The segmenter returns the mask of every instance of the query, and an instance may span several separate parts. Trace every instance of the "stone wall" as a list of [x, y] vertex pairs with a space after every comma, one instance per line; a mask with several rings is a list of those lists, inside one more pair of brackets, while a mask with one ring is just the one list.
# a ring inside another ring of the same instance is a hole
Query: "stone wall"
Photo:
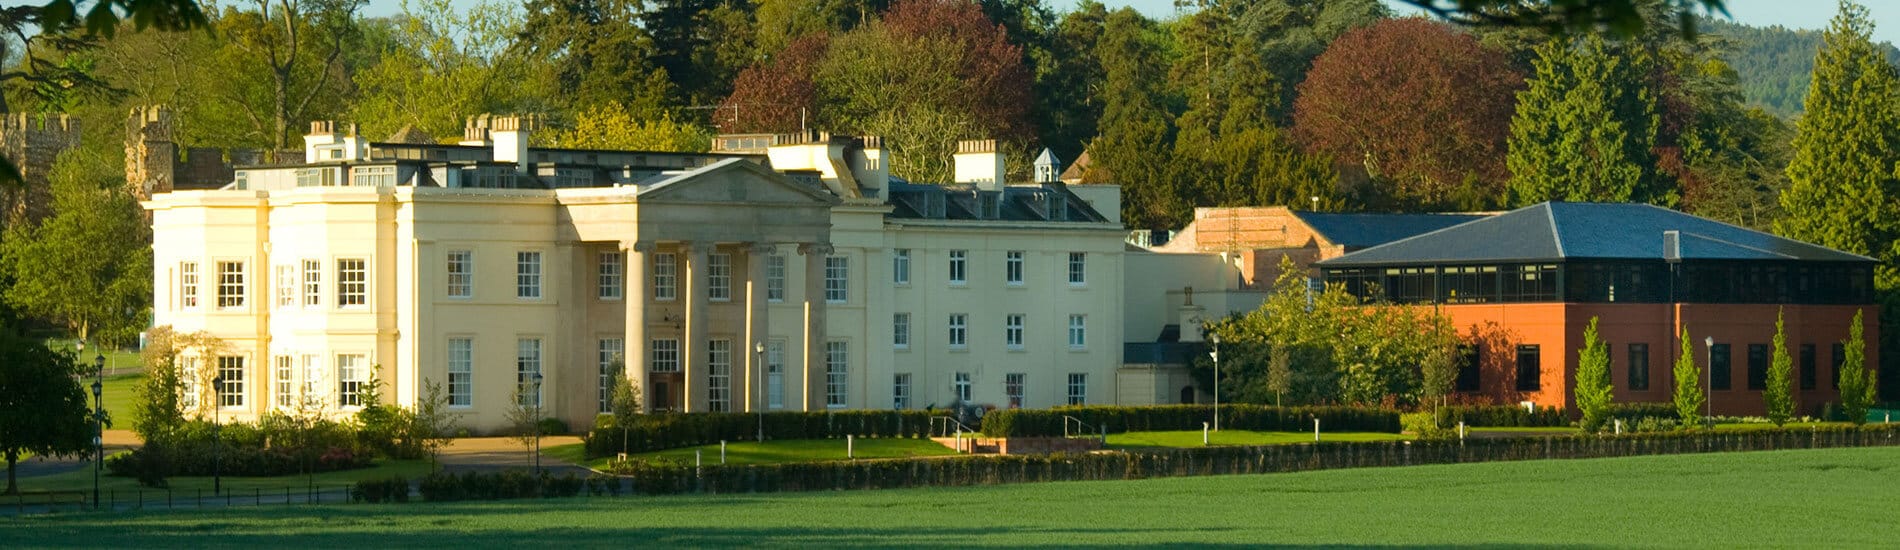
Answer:
[[5, 208], [0, 213], [7, 223], [37, 220], [50, 213], [51, 200], [49, 174], [59, 155], [66, 150], [77, 146], [80, 138], [80, 121], [65, 114], [43, 114], [9, 113], [0, 116], [0, 155], [9, 159], [20, 173], [25, 184], [19, 188], [0, 191], [0, 202]]

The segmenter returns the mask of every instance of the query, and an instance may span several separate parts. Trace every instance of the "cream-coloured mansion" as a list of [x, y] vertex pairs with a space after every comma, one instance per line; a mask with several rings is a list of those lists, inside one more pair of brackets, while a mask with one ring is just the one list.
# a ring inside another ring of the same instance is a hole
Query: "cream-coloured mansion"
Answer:
[[460, 145], [370, 142], [328, 122], [313, 123], [302, 164], [239, 167], [234, 182], [220, 189], [161, 192], [147, 202], [154, 228], [155, 322], [183, 332], [208, 331], [226, 343], [215, 357], [189, 357], [189, 366], [223, 381], [200, 392], [231, 419], [308, 404], [343, 413], [358, 407], [372, 376], [395, 404], [414, 404], [427, 384], [440, 384], [462, 425], [484, 431], [502, 426], [521, 388], [536, 388], [545, 414], [582, 428], [607, 407], [614, 378], [630, 375], [644, 392], [643, 406], [656, 410], [726, 411], [941, 407], [958, 401], [1028, 407], [1117, 402], [1115, 377], [1121, 360], [1124, 238], [1115, 187], [1068, 186], [1056, 181], [1054, 164], [1038, 161], [1036, 183], [1006, 183], [1002, 156], [991, 142], [963, 142], [955, 159], [956, 183], [915, 185], [889, 175], [878, 139], [831, 136], [722, 136], [711, 154], [530, 148], [528, 121], [511, 116], [474, 119]]

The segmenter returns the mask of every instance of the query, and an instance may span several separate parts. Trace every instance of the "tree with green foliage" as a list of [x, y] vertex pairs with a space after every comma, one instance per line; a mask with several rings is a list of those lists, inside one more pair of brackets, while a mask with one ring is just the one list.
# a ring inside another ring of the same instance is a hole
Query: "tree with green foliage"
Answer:
[[1650, 55], [1640, 48], [1625, 48], [1591, 36], [1574, 44], [1556, 39], [1538, 47], [1534, 74], [1518, 97], [1517, 108], [1511, 123], [1506, 164], [1512, 175], [1509, 185], [1510, 205], [1523, 206], [1547, 201], [1644, 202], [1673, 203], [1672, 194], [1654, 187], [1652, 150], [1658, 126], [1653, 93], [1645, 81], [1652, 67]]
[[619, 103], [643, 119], [656, 117], [680, 107], [679, 92], [668, 71], [651, 62], [657, 51], [653, 37], [638, 24], [642, 16], [642, 3], [629, 0], [529, 0], [523, 3], [524, 19], [513, 47], [523, 59], [539, 60], [531, 77], [551, 82], [555, 91], [551, 99], [564, 109], [573, 110], [604, 103]]
[[1537, 29], [1549, 34], [1602, 33], [1625, 37], [1640, 34], [1657, 21], [1644, 15], [1644, 10], [1653, 5], [1665, 10], [1677, 33], [1688, 36], [1697, 34], [1699, 18], [1706, 14], [1726, 14], [1726, 0], [1400, 0], [1440, 17], [1463, 25], [1508, 27]]
[[38, 340], [14, 333], [9, 329], [0, 331], [0, 454], [4, 454], [7, 465], [7, 482], [4, 494], [17, 494], [15, 466], [23, 454], [52, 455], [90, 454], [94, 430], [92, 410], [79, 380], [91, 370], [79, 364], [70, 350], [55, 350]]
[[[640, 398], [641, 390], [631, 376], [617, 376], [612, 391], [610, 404], [613, 418], [616, 426], [631, 426], [635, 418], [641, 412]], [[617, 363], [614, 368], [617, 373], [625, 368]]]
[[150, 328], [147, 332], [147, 343], [141, 351], [141, 361], [145, 368], [145, 378], [136, 391], [132, 422], [133, 431], [146, 443], [169, 441], [185, 423], [184, 394], [186, 390], [179, 363], [180, 353], [192, 346], [191, 341], [196, 335], [178, 333], [168, 325]]
[[1705, 398], [1702, 388], [1702, 372], [1694, 357], [1694, 347], [1686, 324], [1682, 329], [1680, 337], [1681, 350], [1673, 369], [1674, 388], [1673, 403], [1685, 429], [1699, 425]]
[[1593, 316], [1584, 332], [1583, 347], [1579, 351], [1579, 361], [1573, 385], [1574, 401], [1581, 414], [1580, 427], [1586, 432], [1593, 433], [1601, 429], [1609, 419], [1614, 392], [1611, 380], [1609, 351], [1605, 342], [1599, 338], [1597, 317]]
[[1163, 48], [1154, 39], [1154, 23], [1128, 7], [1108, 13], [1095, 53], [1103, 67], [1102, 114], [1090, 151], [1093, 159], [1123, 191], [1122, 217], [1125, 227], [1155, 230], [1166, 230], [1182, 226], [1191, 215], [1191, 208], [1176, 188], [1168, 170], [1170, 146], [1173, 140], [1172, 117], [1161, 84], [1165, 81]]
[[1793, 388], [1793, 363], [1787, 349], [1782, 310], [1778, 308], [1771, 360], [1767, 374], [1766, 386], [1762, 394], [1768, 418], [1778, 426], [1784, 425], [1788, 419], [1792, 417], [1797, 406]]
[[53, 215], [34, 225], [23, 223], [8, 227], [0, 244], [0, 273], [12, 283], [3, 288], [4, 300], [24, 314], [62, 323], [81, 339], [120, 345], [133, 343], [144, 326], [152, 281], [147, 232], [137, 201], [124, 189], [122, 173], [115, 178], [116, 167], [81, 148], [62, 153], [51, 174]]
[[1843, 342], [1845, 356], [1839, 370], [1838, 390], [1842, 412], [1850, 422], [1858, 425], [1866, 423], [1869, 410], [1877, 400], [1877, 374], [1875, 370], [1868, 368], [1865, 362], [1866, 345], [1864, 340], [1862, 312], [1857, 310], [1849, 329], [1849, 336]]
[[225, 78], [213, 97], [240, 116], [232, 118], [243, 126], [244, 134], [255, 144], [281, 150], [299, 142], [308, 122], [341, 112], [347, 97], [342, 58], [359, 33], [357, 12], [365, 0], [282, 1], [256, 0], [245, 9], [229, 5], [212, 21], [215, 32], [225, 39], [216, 63]]
[[535, 136], [537, 140], [545, 139], [549, 146], [566, 148], [685, 152], [704, 152], [710, 149], [713, 136], [711, 130], [689, 123], [678, 122], [665, 114], [657, 119], [638, 120], [626, 107], [613, 103], [606, 103], [589, 107], [575, 114], [572, 122]]
[[460, 136], [467, 117], [489, 113], [520, 112], [543, 112], [553, 107], [544, 103], [553, 91], [538, 89], [546, 84], [530, 77], [531, 63], [508, 48], [522, 24], [512, 6], [486, 1], [459, 7], [448, 0], [404, 0], [402, 15], [394, 19], [395, 37], [378, 55], [377, 61], [352, 75], [357, 92], [350, 104], [350, 117], [365, 135], [379, 140], [408, 125], [436, 137]]

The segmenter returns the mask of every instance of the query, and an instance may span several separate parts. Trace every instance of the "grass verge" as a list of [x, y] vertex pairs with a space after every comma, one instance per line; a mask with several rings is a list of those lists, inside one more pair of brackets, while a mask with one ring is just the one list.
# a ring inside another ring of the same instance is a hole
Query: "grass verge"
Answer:
[[[1154, 431], [1149, 432], [1130, 432], [1108, 435], [1107, 442], [1110, 448], [1203, 447], [1202, 431]], [[1210, 433], [1209, 444], [1216, 446], [1240, 446], [1309, 443], [1315, 439], [1312, 432], [1261, 432], [1241, 430], [1223, 430]], [[1333, 433], [1321, 432], [1320, 441], [1344, 442], [1349, 441], [1382, 441], [1410, 439], [1406, 435], [1371, 432], [1347, 432]]]
[[[846, 442], [842, 439], [768, 441], [762, 444], [754, 442], [732, 442], [727, 445], [726, 458], [728, 464], [768, 464], [846, 460]], [[854, 458], [903, 458], [954, 455], [955, 451], [927, 439], [889, 438], [862, 438], [855, 440], [853, 454]], [[704, 464], [718, 464], [720, 459], [720, 445], [715, 444], [632, 454], [635, 458], [680, 460], [690, 464], [694, 461], [697, 450]], [[545, 448], [544, 454], [596, 469], [605, 469], [611, 458], [586, 459], [581, 443]]]

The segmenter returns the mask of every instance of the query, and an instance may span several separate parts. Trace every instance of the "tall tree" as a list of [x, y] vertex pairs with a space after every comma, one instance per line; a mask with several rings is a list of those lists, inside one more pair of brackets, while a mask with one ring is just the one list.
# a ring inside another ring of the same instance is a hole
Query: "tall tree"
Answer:
[[1686, 324], [1681, 331], [1680, 340], [1680, 353], [1673, 368], [1672, 376], [1674, 380], [1673, 402], [1684, 429], [1699, 425], [1705, 397], [1702, 390], [1702, 372], [1694, 357], [1694, 347]]
[[1792, 417], [1796, 407], [1792, 377], [1793, 365], [1787, 349], [1783, 317], [1783, 313], [1778, 307], [1771, 362], [1767, 374], [1766, 386], [1762, 394], [1768, 418], [1779, 427]]
[[0, 330], [0, 452], [7, 462], [7, 482], [4, 494], [16, 494], [15, 466], [24, 453], [59, 455], [89, 453], [93, 431], [91, 411], [79, 381], [84, 372], [69, 350], [52, 350], [41, 341], [15, 334], [10, 330]]
[[1175, 188], [1168, 172], [1166, 159], [1173, 132], [1165, 96], [1159, 86], [1165, 81], [1163, 51], [1153, 38], [1153, 23], [1130, 8], [1123, 8], [1108, 14], [1096, 53], [1105, 75], [1101, 96], [1103, 108], [1098, 134], [1091, 145], [1091, 156], [1124, 191], [1122, 218], [1126, 227], [1161, 230], [1178, 227], [1187, 220], [1191, 210]]
[[1343, 163], [1360, 166], [1380, 184], [1365, 202], [1400, 209], [1493, 208], [1509, 175], [1504, 161], [1516, 91], [1524, 87], [1524, 77], [1512, 69], [1504, 53], [1481, 46], [1476, 38], [1438, 23], [1410, 18], [1384, 21], [1344, 34], [1316, 59], [1300, 88], [1294, 111], [1294, 134], [1309, 151], [1326, 153]]
[[356, 14], [364, 0], [256, 0], [249, 10], [227, 7], [214, 23], [217, 32], [228, 39], [222, 66], [233, 71], [231, 85], [221, 89], [226, 104], [242, 113], [249, 126], [248, 134], [260, 144], [276, 149], [286, 149], [304, 132], [303, 124], [318, 117], [327, 102], [337, 102], [346, 83], [340, 61], [356, 34]]
[[1576, 44], [1555, 40], [1538, 47], [1534, 73], [1526, 90], [1518, 93], [1518, 107], [1512, 120], [1507, 165], [1512, 175], [1509, 187], [1511, 205], [1522, 206], [1550, 200], [1618, 202], [1673, 202], [1672, 193], [1654, 186], [1652, 151], [1658, 126], [1653, 95], [1644, 81], [1650, 70], [1651, 57], [1640, 48], [1624, 48], [1591, 36]]
[[636, 0], [529, 0], [524, 3], [523, 25], [514, 46], [527, 59], [545, 60], [535, 77], [553, 82], [556, 100], [566, 109], [573, 110], [604, 103], [619, 103], [644, 118], [651, 118], [679, 107], [678, 92], [666, 69], [656, 66], [650, 61], [657, 50], [652, 36], [637, 23], [641, 17], [641, 3]]
[[1034, 95], [1039, 103], [1037, 123], [1043, 145], [1050, 148], [1060, 159], [1074, 159], [1078, 157], [1089, 139], [1096, 135], [1102, 106], [1096, 95], [1105, 83], [1102, 66], [1095, 53], [1108, 13], [1104, 5], [1093, 0], [1082, 0], [1074, 10], [1063, 15], [1052, 31], [1049, 59], [1037, 67], [1038, 73]]
[[0, 272], [13, 283], [4, 289], [5, 300], [24, 314], [62, 323], [81, 338], [116, 344], [133, 344], [145, 322], [152, 279], [147, 230], [135, 199], [129, 195], [113, 165], [84, 149], [73, 149], [60, 156], [52, 173], [53, 215], [35, 226], [23, 224], [8, 228], [0, 247]]
[[1613, 396], [1613, 388], [1611, 381], [1609, 352], [1605, 343], [1599, 338], [1597, 317], [1592, 317], [1583, 334], [1583, 348], [1579, 350], [1579, 361], [1574, 380], [1574, 400], [1581, 414], [1580, 427], [1586, 432], [1594, 433], [1599, 430], [1609, 418]]
[[540, 83], [530, 77], [528, 62], [507, 49], [519, 30], [520, 20], [510, 7], [487, 1], [459, 8], [447, 0], [403, 0], [403, 14], [395, 20], [397, 39], [381, 52], [376, 63], [353, 75], [358, 95], [351, 108], [351, 117], [371, 139], [381, 139], [408, 125], [436, 137], [459, 136], [467, 117], [485, 113], [546, 111], [550, 106], [541, 104], [553, 91], [535, 89]]
[[805, 130], [813, 121], [809, 119], [818, 109], [816, 73], [830, 46], [829, 34], [811, 34], [799, 38], [779, 51], [769, 60], [744, 69], [735, 80], [732, 94], [722, 101], [712, 122], [724, 132], [739, 133], [757, 132], [788, 133]]
[[1389, 16], [1390, 12], [1385, 3], [1375, 0], [1259, 0], [1230, 4], [1238, 38], [1242, 47], [1257, 53], [1273, 73], [1273, 79], [1279, 86], [1280, 99], [1270, 104], [1272, 120], [1280, 126], [1287, 122], [1296, 99], [1295, 94], [1314, 61], [1334, 39], [1354, 29], [1375, 23]]
[[615, 104], [591, 107], [577, 114], [571, 123], [551, 131], [536, 134], [537, 141], [544, 138], [550, 146], [566, 148], [696, 152], [705, 152], [711, 147], [712, 134], [704, 128], [663, 118], [656, 120], [641, 120], [633, 117], [626, 109]]
[[1859, 425], [1866, 422], [1868, 411], [1877, 400], [1876, 396], [1877, 380], [1876, 371], [1867, 367], [1865, 360], [1865, 345], [1862, 314], [1858, 309], [1850, 325], [1848, 338], [1842, 342], [1845, 355], [1839, 371], [1838, 390], [1842, 411], [1850, 422]]
[[1655, 5], [1669, 16], [1663, 23], [1674, 23], [1673, 29], [1684, 35], [1694, 35], [1697, 31], [1699, 17], [1705, 14], [1726, 14], [1726, 0], [1401, 0], [1459, 24], [1537, 29], [1550, 34], [1605, 32], [1613, 35], [1630, 36], [1644, 32], [1659, 22], [1656, 18], [1646, 16], [1645, 9]]

